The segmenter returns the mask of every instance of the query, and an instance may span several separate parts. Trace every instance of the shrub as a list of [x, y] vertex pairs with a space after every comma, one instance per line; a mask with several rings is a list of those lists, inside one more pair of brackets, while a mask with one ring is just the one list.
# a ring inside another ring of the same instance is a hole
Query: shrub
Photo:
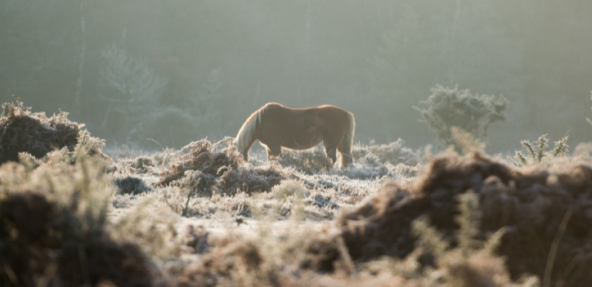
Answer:
[[469, 90], [462, 90], [446, 88], [439, 85], [432, 89], [432, 93], [427, 100], [420, 103], [427, 106], [425, 109], [415, 108], [421, 113], [423, 120], [428, 126], [437, 136], [441, 140], [447, 145], [453, 145], [460, 149], [452, 134], [451, 127], [457, 127], [471, 134], [475, 138], [485, 138], [487, 134], [487, 130], [490, 124], [505, 119], [503, 112], [506, 108], [509, 102], [502, 96], [497, 97], [486, 95], [470, 94]]
[[567, 145], [568, 135], [560, 140], [555, 142], [555, 146], [553, 150], [549, 151], [545, 151], [545, 149], [548, 145], [546, 135], [541, 135], [543, 136], [539, 137], [536, 143], [532, 143], [527, 140], [520, 141], [523, 147], [528, 155], [530, 159], [529, 159], [520, 151], [516, 151], [514, 158], [508, 157], [508, 158], [514, 165], [519, 166], [523, 166], [528, 164], [537, 163], [541, 163], [545, 157], [547, 158], [565, 156], [569, 150], [569, 146]]

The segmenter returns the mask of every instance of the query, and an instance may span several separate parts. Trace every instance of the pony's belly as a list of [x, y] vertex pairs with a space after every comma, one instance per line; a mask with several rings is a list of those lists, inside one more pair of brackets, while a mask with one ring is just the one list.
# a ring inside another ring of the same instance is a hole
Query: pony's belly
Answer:
[[297, 150], [299, 150], [308, 149], [316, 146], [323, 142], [321, 138], [311, 138], [307, 139], [299, 138], [300, 139], [296, 139], [285, 141], [283, 141], [281, 145], [286, 148]]

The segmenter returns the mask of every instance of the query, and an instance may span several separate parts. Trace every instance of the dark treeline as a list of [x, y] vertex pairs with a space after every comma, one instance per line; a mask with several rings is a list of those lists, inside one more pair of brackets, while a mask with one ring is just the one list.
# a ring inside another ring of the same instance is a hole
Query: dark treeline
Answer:
[[488, 139], [491, 151], [518, 149], [520, 140], [548, 133], [552, 140], [569, 134], [571, 143], [589, 140], [592, 129], [584, 119], [590, 114], [592, 77], [592, 2], [580, 0], [555, 1], [547, 0], [493, 0], [359, 1], [355, 0], [297, 1], [259, 0], [255, 1], [73, 0], [18, 1], [0, 1], [0, 97], [7, 102], [15, 94], [36, 111], [57, 112], [61, 109], [70, 112], [73, 120], [86, 123], [92, 133], [113, 143], [135, 143], [144, 148], [159, 148], [158, 144], [177, 147], [206, 136], [213, 139], [234, 135], [246, 117], [265, 103], [272, 101], [296, 108], [331, 103], [352, 111], [357, 120], [356, 140], [385, 142], [403, 138], [412, 148], [434, 143], [435, 139], [413, 108], [430, 95], [430, 89], [438, 84], [450, 87], [469, 88], [472, 93], [502, 95], [508, 97], [507, 121], [492, 125]]

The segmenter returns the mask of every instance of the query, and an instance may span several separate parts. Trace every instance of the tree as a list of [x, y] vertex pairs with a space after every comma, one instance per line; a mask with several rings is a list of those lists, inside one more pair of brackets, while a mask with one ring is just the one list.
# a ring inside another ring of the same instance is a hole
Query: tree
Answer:
[[100, 71], [101, 81], [106, 90], [99, 97], [108, 103], [108, 107], [103, 122], [103, 128], [113, 112], [117, 113], [124, 123], [116, 126], [125, 133], [128, 141], [132, 135], [142, 128], [143, 123], [157, 111], [162, 108], [160, 101], [160, 97], [168, 83], [168, 79], [158, 75], [154, 69], [149, 66], [143, 61], [130, 56], [126, 50], [116, 45], [112, 45], [102, 50], [101, 55], [103, 59], [103, 64]]

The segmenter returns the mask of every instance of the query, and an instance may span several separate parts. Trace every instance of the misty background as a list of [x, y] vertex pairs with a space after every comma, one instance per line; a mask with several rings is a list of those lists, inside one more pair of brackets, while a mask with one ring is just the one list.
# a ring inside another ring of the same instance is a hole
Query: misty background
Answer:
[[590, 116], [592, 81], [592, 2], [581, 0], [552, 1], [548, 0], [488, 0], [360, 1], [356, 0], [292, 1], [262, 0], [245, 1], [83, 0], [2, 0], [0, 4], [0, 96], [2, 102], [13, 101], [12, 95], [17, 96], [35, 111], [44, 111], [49, 114], [67, 110], [71, 119], [85, 124], [93, 135], [106, 139], [108, 144], [120, 144], [147, 149], [159, 149], [163, 146], [178, 147], [205, 137], [213, 140], [235, 135], [245, 119], [266, 102], [278, 102], [290, 107], [306, 107], [324, 104], [333, 104], [353, 112], [357, 123], [355, 141], [385, 143], [402, 138], [412, 149], [438, 142], [421, 119], [420, 113], [412, 108], [427, 99], [435, 85], [469, 90], [476, 94], [503, 95], [511, 102], [506, 111], [507, 120], [491, 125], [487, 141], [489, 152], [520, 150], [520, 140], [547, 134], [552, 141], [569, 134], [571, 145], [590, 140], [592, 128], [584, 119]]

